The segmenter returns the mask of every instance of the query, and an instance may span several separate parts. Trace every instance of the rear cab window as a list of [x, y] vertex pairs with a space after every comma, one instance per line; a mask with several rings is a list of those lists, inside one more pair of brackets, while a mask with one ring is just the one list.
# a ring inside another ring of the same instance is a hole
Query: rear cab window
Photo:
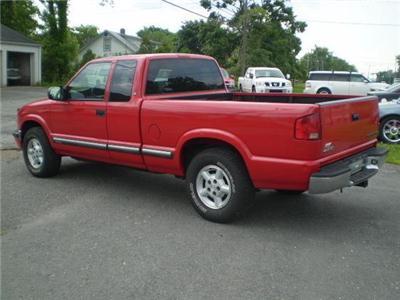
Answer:
[[193, 58], [169, 58], [165, 59], [156, 59], [150, 60], [147, 77], [146, 88], [146, 94], [150, 95], [186, 92], [217, 90], [225, 89], [224, 82], [219, 68], [215, 61], [209, 59]]
[[329, 81], [331, 77], [331, 74], [329, 73], [310, 73], [308, 80], [319, 81]]

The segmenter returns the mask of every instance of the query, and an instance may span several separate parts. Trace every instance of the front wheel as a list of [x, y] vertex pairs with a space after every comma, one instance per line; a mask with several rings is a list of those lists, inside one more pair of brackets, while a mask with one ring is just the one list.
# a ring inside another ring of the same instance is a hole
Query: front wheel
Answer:
[[332, 94], [331, 93], [331, 91], [329, 89], [325, 88], [320, 88], [317, 92], [317, 94], [326, 95]]
[[193, 206], [202, 217], [213, 222], [224, 223], [230, 222], [241, 215], [253, 203], [255, 192], [247, 171], [240, 157], [234, 152], [230, 150], [221, 148], [211, 148], [201, 152], [193, 158], [188, 167], [187, 171], [186, 182], [188, 190], [191, 196]]
[[379, 135], [380, 140], [386, 143], [395, 144], [399, 144], [400, 142], [400, 116], [390, 116], [385, 118], [380, 122]]
[[24, 160], [27, 167], [31, 174], [37, 177], [48, 177], [53, 176], [57, 174], [59, 170], [61, 161], [61, 157], [54, 152], [48, 140], [46, 135], [40, 127], [34, 127], [29, 129], [24, 136], [22, 145]]

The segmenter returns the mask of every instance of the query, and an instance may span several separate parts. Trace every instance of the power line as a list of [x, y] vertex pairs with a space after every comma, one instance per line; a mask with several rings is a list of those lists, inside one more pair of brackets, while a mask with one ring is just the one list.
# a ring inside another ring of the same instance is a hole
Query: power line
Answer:
[[176, 7], [186, 11], [190, 13], [194, 14], [203, 18], [207, 19], [208, 17], [196, 12], [181, 6], [166, 0], [161, 0], [161, 1]]

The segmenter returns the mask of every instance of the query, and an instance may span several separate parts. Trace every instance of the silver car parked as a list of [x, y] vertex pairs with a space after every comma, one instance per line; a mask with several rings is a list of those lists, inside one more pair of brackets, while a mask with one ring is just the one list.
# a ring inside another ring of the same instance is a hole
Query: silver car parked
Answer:
[[387, 143], [396, 144], [400, 144], [400, 98], [387, 102], [383, 102], [379, 104], [380, 117], [380, 121], [379, 136], [380, 140]]

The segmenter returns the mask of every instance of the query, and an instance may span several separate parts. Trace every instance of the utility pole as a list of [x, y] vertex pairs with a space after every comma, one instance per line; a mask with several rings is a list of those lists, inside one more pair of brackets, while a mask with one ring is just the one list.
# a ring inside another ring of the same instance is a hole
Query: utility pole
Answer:
[[248, 0], [243, 0], [243, 22], [241, 30], [242, 32], [242, 36], [239, 54], [239, 61], [240, 71], [241, 75], [243, 75], [245, 71], [245, 69], [247, 65], [247, 58], [248, 38]]

